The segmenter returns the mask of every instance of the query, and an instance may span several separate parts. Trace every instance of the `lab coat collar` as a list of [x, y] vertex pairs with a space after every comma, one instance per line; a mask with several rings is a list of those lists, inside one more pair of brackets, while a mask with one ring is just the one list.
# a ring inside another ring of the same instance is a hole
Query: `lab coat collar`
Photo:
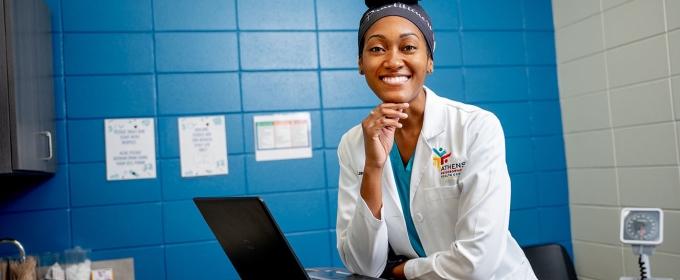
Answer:
[[444, 102], [442, 102], [441, 98], [428, 88], [423, 86], [425, 90], [426, 94], [426, 101], [424, 115], [423, 126], [421, 132], [422, 136], [427, 140], [428, 140], [444, 132], [447, 118], [447, 113]]

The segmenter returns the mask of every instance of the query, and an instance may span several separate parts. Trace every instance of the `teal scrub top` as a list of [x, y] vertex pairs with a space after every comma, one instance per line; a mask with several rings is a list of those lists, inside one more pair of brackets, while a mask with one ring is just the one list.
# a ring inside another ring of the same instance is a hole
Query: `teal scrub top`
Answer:
[[390, 152], [390, 156], [392, 168], [399, 196], [401, 203], [410, 242], [416, 253], [421, 257], [426, 257], [425, 253], [412, 219], [410, 208], [410, 185], [412, 168], [414, 155], [412, 154], [407, 165], [404, 166], [395, 141]]

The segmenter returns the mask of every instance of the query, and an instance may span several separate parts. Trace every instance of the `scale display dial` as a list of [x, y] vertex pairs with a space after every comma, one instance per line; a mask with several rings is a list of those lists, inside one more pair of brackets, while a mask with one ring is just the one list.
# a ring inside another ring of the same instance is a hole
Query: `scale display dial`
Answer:
[[661, 209], [655, 208], [625, 208], [622, 210], [621, 221], [621, 242], [628, 244], [653, 245], [657, 245], [662, 242], [663, 232], [663, 213]]

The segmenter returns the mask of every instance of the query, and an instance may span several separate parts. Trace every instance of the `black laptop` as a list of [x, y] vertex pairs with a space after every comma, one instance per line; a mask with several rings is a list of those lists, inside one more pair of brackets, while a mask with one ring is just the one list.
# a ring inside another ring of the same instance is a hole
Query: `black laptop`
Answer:
[[304, 269], [261, 197], [225, 197], [219, 198], [213, 197], [211, 198], [193, 198], [196, 205], [237, 272], [242, 279], [379, 279], [331, 269]]

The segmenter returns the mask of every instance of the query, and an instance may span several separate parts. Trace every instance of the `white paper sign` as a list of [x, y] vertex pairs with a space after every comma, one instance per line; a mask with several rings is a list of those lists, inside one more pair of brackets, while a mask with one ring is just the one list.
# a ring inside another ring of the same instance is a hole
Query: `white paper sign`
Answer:
[[304, 158], [312, 158], [311, 139], [311, 120], [309, 112], [301, 112], [299, 113], [283, 114], [254, 116], [254, 124], [256, 160], [262, 161]]
[[145, 179], [148, 178], [156, 178], [156, 169], [155, 138], [154, 119], [150, 118], [142, 119], [105, 119], [105, 126], [106, 157], [107, 173], [107, 180], [111, 181], [116, 180]]
[[206, 176], [228, 174], [227, 148], [225, 122], [224, 116], [205, 116], [201, 117], [179, 118], [178, 123], [180, 146], [181, 176], [185, 177]]

